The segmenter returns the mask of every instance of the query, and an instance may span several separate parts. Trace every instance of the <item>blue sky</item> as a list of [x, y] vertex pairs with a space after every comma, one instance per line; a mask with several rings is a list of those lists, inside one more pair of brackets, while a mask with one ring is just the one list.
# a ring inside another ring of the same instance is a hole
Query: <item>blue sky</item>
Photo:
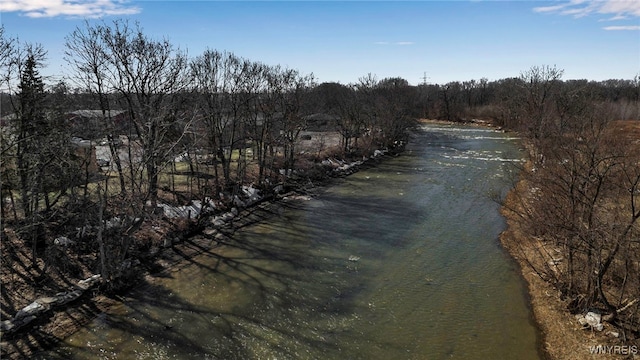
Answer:
[[533, 1], [308, 1], [183, 1], [63, 0], [0, 0], [0, 20], [7, 34], [24, 42], [41, 43], [48, 52], [48, 67], [41, 73], [59, 76], [66, 72], [63, 56], [65, 37], [86, 20], [108, 22], [118, 18], [125, 18], [139, 22], [147, 35], [158, 39], [166, 37], [175, 45], [187, 50], [190, 56], [197, 56], [207, 48], [230, 51], [239, 56], [273, 65], [278, 64], [314, 74], [319, 82], [335, 81], [347, 84], [371, 72], [379, 78], [400, 76], [413, 84], [421, 83], [425, 71], [429, 84], [485, 78], [492, 80], [516, 76], [535, 65], [554, 65], [565, 70], [564, 79], [631, 79], [640, 73], [640, 1], [609, 0]]

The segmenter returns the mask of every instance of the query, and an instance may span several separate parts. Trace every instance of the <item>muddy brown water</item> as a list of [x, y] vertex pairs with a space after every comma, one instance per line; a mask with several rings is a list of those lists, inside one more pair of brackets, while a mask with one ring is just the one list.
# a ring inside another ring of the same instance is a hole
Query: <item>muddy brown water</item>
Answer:
[[191, 259], [189, 264], [158, 277], [128, 294], [122, 302], [54, 349], [38, 358], [83, 359], [539, 359], [538, 332], [533, 323], [524, 285], [517, 268], [499, 244], [498, 235], [506, 227], [495, 199], [509, 190], [521, 156], [517, 139], [486, 128], [427, 125], [412, 141], [406, 153], [348, 177], [310, 201], [283, 202], [272, 207], [274, 214], [239, 230], [212, 251]]

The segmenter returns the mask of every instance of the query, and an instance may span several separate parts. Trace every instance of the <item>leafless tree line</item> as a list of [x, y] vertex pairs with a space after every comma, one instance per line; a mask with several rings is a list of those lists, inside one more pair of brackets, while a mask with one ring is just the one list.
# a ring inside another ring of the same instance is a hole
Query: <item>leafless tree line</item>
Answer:
[[[562, 71], [554, 67], [545, 66], [532, 68], [521, 74], [520, 89], [515, 93], [510, 115], [505, 122], [526, 136], [530, 152], [530, 164], [520, 173], [527, 186], [521, 187], [515, 202], [509, 205], [518, 217], [526, 239], [516, 246], [526, 250], [523, 254], [537, 273], [557, 287], [573, 313], [601, 309], [607, 320], [620, 326], [629, 335], [638, 335], [640, 319], [640, 228], [638, 221], [640, 217], [640, 145], [637, 140], [640, 128], [637, 120], [620, 119], [616, 101], [603, 101], [587, 87], [568, 90], [561, 81]], [[640, 103], [636, 99], [635, 112], [630, 119], [637, 119]]]
[[[595, 103], [608, 103], [616, 118], [640, 120], [640, 115], [637, 109], [637, 103], [640, 98], [640, 74], [629, 80], [615, 79], [603, 81], [577, 80], [562, 80], [563, 71], [553, 66], [535, 66], [522, 73], [521, 76], [490, 81], [486, 78], [461, 82], [457, 81], [441, 84], [422, 83], [416, 87], [418, 101], [413, 106], [413, 114], [419, 117], [455, 121], [468, 121], [472, 119], [491, 119], [497, 125], [514, 129], [518, 126], [525, 126], [516, 130], [525, 130], [536, 125], [521, 121], [520, 111], [526, 106], [528, 111], [538, 112], [538, 118], [542, 116], [540, 107], [542, 99], [547, 107], [558, 107], [557, 112], [560, 121], [574, 110], [569, 107], [590, 106]], [[545, 74], [556, 78], [552, 81], [542, 78]]]
[[[406, 142], [408, 130], [413, 124], [406, 95], [410, 88], [405, 81], [386, 79], [380, 82], [371, 74], [356, 85], [333, 84], [339, 95], [316, 84], [314, 77], [295, 70], [244, 59], [232, 53], [209, 49], [192, 58], [166, 39], [154, 39], [145, 34], [139, 25], [118, 19], [112, 23], [84, 24], [66, 37], [66, 60], [70, 70], [66, 81], [49, 88], [39, 72], [46, 60], [46, 52], [41, 45], [24, 44], [2, 33], [0, 44], [2, 55], [3, 114], [10, 118], [2, 128], [2, 216], [5, 221], [10, 218], [20, 237], [33, 245], [32, 262], [36, 267], [55, 235], [67, 234], [72, 223], [77, 236], [95, 239], [83, 251], [98, 252], [98, 268], [106, 280], [117, 277], [120, 265], [132, 253], [136, 233], [146, 221], [157, 216], [158, 203], [172, 200], [182, 203], [198, 198], [225, 201], [237, 194], [242, 185], [252, 184], [264, 191], [302, 175], [301, 154], [297, 148], [301, 132], [312, 126], [310, 114], [327, 113], [331, 119], [320, 128], [324, 131], [339, 131], [344, 145], [338, 156], [359, 156], [380, 147], [391, 147]], [[101, 136], [109, 150], [111, 163], [107, 173], [101, 172], [92, 153], [93, 145], [80, 146], [71, 140], [72, 129], [64, 112], [81, 107], [102, 112]], [[116, 124], [114, 113], [125, 110], [126, 124]], [[46, 272], [46, 264], [39, 269]]]

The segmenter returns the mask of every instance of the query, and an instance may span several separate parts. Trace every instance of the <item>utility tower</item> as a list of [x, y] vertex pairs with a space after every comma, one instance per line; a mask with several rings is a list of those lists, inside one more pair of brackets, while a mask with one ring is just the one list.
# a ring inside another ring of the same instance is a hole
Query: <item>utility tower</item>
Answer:
[[427, 75], [426, 71], [425, 71], [422, 78], [421, 78], [423, 81], [422, 85], [425, 86], [427, 85], [427, 79], [430, 79]]
[[427, 87], [428, 83], [427, 80], [431, 78], [427, 77], [427, 73], [426, 70], [423, 74], [422, 81], [422, 88], [423, 108], [423, 118], [428, 118], [428, 111], [427, 111], [429, 100], [429, 95]]

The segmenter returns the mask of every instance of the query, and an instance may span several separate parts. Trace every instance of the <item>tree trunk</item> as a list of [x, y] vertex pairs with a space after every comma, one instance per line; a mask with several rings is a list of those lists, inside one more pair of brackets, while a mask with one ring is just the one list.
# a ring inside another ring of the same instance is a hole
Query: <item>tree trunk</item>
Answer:
[[96, 238], [99, 246], [100, 268], [100, 272], [103, 279], [108, 280], [108, 270], [106, 264], [106, 253], [104, 241], [103, 237], [104, 225], [103, 217], [105, 205], [106, 189], [106, 183], [109, 179], [105, 179], [105, 194], [103, 195], [99, 186], [97, 191], [99, 200], [98, 219], [99, 226]]

